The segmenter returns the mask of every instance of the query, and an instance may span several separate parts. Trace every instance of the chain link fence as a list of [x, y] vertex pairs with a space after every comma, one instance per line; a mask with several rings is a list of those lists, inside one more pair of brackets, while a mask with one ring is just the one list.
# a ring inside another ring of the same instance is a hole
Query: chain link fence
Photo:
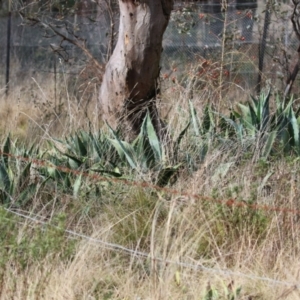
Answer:
[[[292, 4], [283, 4], [279, 7], [269, 7], [270, 19], [266, 20], [267, 4], [262, 0], [257, 7], [238, 7], [234, 1], [229, 1], [225, 12], [220, 12], [213, 11], [211, 4], [176, 4], [168, 27], [164, 36], [161, 74], [165, 77], [176, 76], [182, 78], [193, 71], [192, 75], [207, 80], [204, 74], [210, 66], [209, 73], [211, 79], [217, 78], [222, 71], [225, 79], [246, 88], [253, 89], [257, 86], [258, 74], [262, 72], [262, 81], [268, 80], [279, 89], [284, 89], [285, 81], [289, 72], [297, 60], [298, 41], [294, 33], [290, 19], [292, 12]], [[52, 95], [56, 99], [63, 83], [68, 85], [75, 93], [85, 90], [84, 82], [91, 82], [100, 83], [102, 77], [95, 71], [95, 67], [86, 57], [83, 51], [65, 40], [34, 24], [34, 19], [30, 24], [17, 12], [11, 16], [10, 61], [7, 65], [7, 54], [8, 16], [0, 13], [0, 59], [2, 67], [0, 71], [0, 83], [1, 91], [5, 90], [7, 71], [9, 67], [9, 80], [11, 89], [22, 84], [32, 77], [46, 82], [50, 88]], [[61, 22], [61, 28], [66, 36], [71, 38], [75, 36], [90, 52], [104, 66], [111, 52], [111, 46], [116, 42], [118, 25], [118, 18], [107, 11], [89, 7], [78, 14], [63, 18]], [[52, 18], [54, 22], [59, 22], [59, 12], [54, 12], [47, 18]], [[259, 62], [263, 54], [263, 69], [259, 71]], [[262, 35], [267, 22], [267, 36]], [[262, 54], [262, 47], [263, 42], [267, 43]], [[292, 92], [298, 92], [296, 84]]]
[[[268, 80], [279, 89], [284, 89], [289, 70], [291, 70], [298, 59], [297, 52], [299, 44], [290, 20], [293, 9], [292, 4], [283, 4], [279, 7], [270, 6], [267, 14], [268, 7], [266, 2], [260, 1], [258, 7], [251, 7], [251, 2], [239, 7], [233, 1], [229, 1], [226, 12], [212, 13], [209, 4], [177, 5], [174, 10], [170, 24], [164, 36], [163, 70], [167, 71], [167, 76], [171, 74], [174, 69], [183, 71], [195, 67], [195, 61], [201, 64], [217, 62], [214, 66], [220, 69], [220, 64], [229, 81], [233, 81], [245, 88], [254, 89], [258, 83], [258, 74], [262, 72], [262, 81]], [[263, 63], [263, 68], [259, 68], [260, 61]], [[204, 70], [200, 68], [200, 77]], [[266, 35], [262, 34], [267, 27]]]
[[[7, 69], [9, 69], [9, 94], [18, 89], [21, 94], [26, 91], [28, 100], [33, 101], [40, 101], [41, 93], [45, 99], [55, 100], [55, 107], [60, 105], [62, 98], [66, 98], [66, 92], [70, 95], [74, 95], [79, 99], [84, 93], [89, 94], [88, 88], [94, 93], [94, 86], [89, 83], [99, 85], [101, 77], [95, 65], [89, 60], [84, 51], [60, 36], [55, 35], [41, 24], [37, 24], [34, 20], [28, 21], [17, 12], [11, 14], [10, 27], [11, 34], [9, 52], [10, 62], [7, 61], [8, 53], [7, 34], [8, 36], [8, 20], [7, 16], [0, 16], [0, 58], [2, 67], [0, 71], [0, 91], [4, 92], [7, 80]], [[108, 57], [108, 46], [111, 41], [109, 29], [110, 27], [110, 16], [104, 11], [97, 9], [92, 10], [86, 9], [79, 15], [74, 15], [65, 17], [60, 20], [60, 16], [55, 12], [46, 18], [45, 22], [54, 24], [65, 37], [73, 40], [83, 45], [95, 59], [104, 65]]]

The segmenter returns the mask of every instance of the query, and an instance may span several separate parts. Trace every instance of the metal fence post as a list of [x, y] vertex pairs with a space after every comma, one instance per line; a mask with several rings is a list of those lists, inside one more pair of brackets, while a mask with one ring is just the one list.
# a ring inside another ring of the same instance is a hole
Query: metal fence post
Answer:
[[7, 97], [9, 93], [9, 86], [10, 68], [10, 53], [11, 35], [11, 15], [12, 17], [11, 10], [11, 2], [9, 1], [8, 15], [7, 28], [7, 36], [6, 61], [6, 88], [5, 92]]

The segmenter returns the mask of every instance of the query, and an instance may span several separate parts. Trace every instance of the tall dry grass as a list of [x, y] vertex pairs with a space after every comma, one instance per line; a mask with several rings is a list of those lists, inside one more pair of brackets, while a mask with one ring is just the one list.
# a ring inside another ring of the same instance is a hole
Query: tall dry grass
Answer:
[[[67, 74], [62, 73], [57, 75], [56, 84], [56, 90], [54, 90], [54, 83], [53, 74], [48, 75], [36, 73], [29, 70], [26, 78], [14, 78], [10, 86], [8, 95], [5, 94], [5, 89], [0, 90], [0, 132], [5, 135], [10, 133], [22, 140], [35, 141], [52, 136], [60, 137], [71, 133], [80, 128], [84, 129], [92, 126], [95, 130], [101, 127], [101, 123], [97, 99], [99, 82], [92, 78], [88, 80], [83, 69], [83, 80], [81, 77], [74, 83], [74, 78]], [[74, 84], [79, 84], [80, 93], [74, 91]]]
[[[207, 156], [199, 170], [191, 174], [183, 172], [172, 189], [180, 192], [182, 196], [170, 192], [115, 184], [102, 197], [95, 199], [75, 198], [57, 190], [56, 195], [48, 195], [47, 203], [42, 195], [35, 199], [35, 206], [26, 208], [33, 218], [41, 219], [45, 222], [51, 221], [56, 226], [55, 216], [63, 215], [65, 220], [61, 228], [85, 234], [85, 238], [55, 231], [49, 234], [44, 224], [16, 217], [14, 231], [15, 249], [7, 240], [7, 233], [1, 230], [0, 239], [8, 254], [7, 259], [1, 262], [1, 299], [281, 299], [299, 299], [299, 244], [300, 224], [298, 218], [299, 196], [300, 191], [297, 184], [299, 165], [298, 159], [281, 158], [268, 162], [261, 161], [255, 164], [249, 160], [215, 149]], [[103, 242], [119, 244], [132, 250], [131, 254], [104, 246]], [[68, 259], [64, 259], [68, 241], [74, 241], [75, 245]], [[219, 166], [233, 161], [226, 175], [218, 171]], [[228, 200], [242, 201], [246, 207], [228, 206]], [[49, 244], [41, 258], [35, 256], [43, 244]], [[246, 206], [251, 203], [268, 206], [255, 209]], [[12, 219], [11, 214], [6, 214], [2, 222]], [[204, 199], [192, 195], [205, 195]], [[138, 255], [141, 250], [147, 257]], [[39, 230], [46, 238], [39, 236]], [[25, 256], [27, 261], [21, 263]], [[275, 207], [275, 211], [267, 209]]]
[[[293, 171], [299, 168], [299, 163], [281, 160], [269, 166], [262, 165], [254, 166], [249, 162], [232, 168], [226, 178], [212, 179], [212, 172], [216, 165], [224, 162], [221, 154], [208, 156], [206, 163], [210, 164], [210, 168], [205, 167], [189, 178], [180, 178], [174, 188], [186, 196], [181, 196], [133, 187], [117, 187], [102, 199], [97, 199], [92, 203], [84, 203], [83, 199], [65, 199], [64, 195], [55, 195], [61, 204], [56, 206], [56, 213], [51, 212], [52, 203], [47, 213], [41, 209], [38, 216], [60, 213], [66, 214], [66, 227], [79, 233], [84, 232], [94, 240], [82, 238], [66, 234], [65, 242], [74, 238], [77, 242], [70, 258], [66, 260], [62, 259], [65, 247], [51, 249], [42, 260], [20, 267], [17, 259], [8, 260], [2, 267], [1, 299], [259, 299], [299, 299], [299, 239], [300, 229], [297, 214], [285, 212], [284, 208], [298, 210], [299, 189], [295, 182]], [[257, 203], [279, 208], [276, 212], [263, 209], [256, 210], [226, 205], [228, 198], [240, 199], [247, 203], [253, 199]], [[43, 227], [40, 224], [18, 218], [17, 234], [19, 241], [23, 238], [34, 239], [34, 233], [27, 228]], [[132, 249], [131, 254], [104, 246], [103, 242], [116, 243]], [[276, 170], [267, 183], [271, 186], [260, 188], [264, 178], [270, 169]], [[211, 195], [209, 200], [196, 199], [185, 194]], [[141, 257], [134, 251], [148, 253], [148, 257]], [[208, 298], [210, 290], [219, 295], [212, 298]], [[239, 295], [233, 298], [234, 294], [241, 287]], [[91, 212], [84, 213], [87, 206]]]
[[[3, 255], [0, 266], [0, 299], [299, 299], [299, 267], [300, 231], [298, 213], [300, 190], [298, 186], [299, 162], [297, 158], [278, 156], [269, 161], [252, 160], [236, 144], [226, 148], [211, 148], [197, 171], [182, 169], [173, 187], [177, 194], [165, 191], [113, 183], [99, 198], [73, 197], [57, 188], [35, 196], [32, 207], [27, 207], [23, 213], [54, 225], [49, 227], [42, 223], [7, 214], [1, 215], [0, 224], [15, 224], [10, 231], [1, 230], [0, 239]], [[100, 127], [97, 112], [97, 86], [90, 88], [88, 99], [76, 97], [66, 89], [68, 78], [63, 81], [59, 101], [55, 102], [52, 91], [47, 89], [47, 80], [33, 78], [26, 86], [19, 89], [15, 86], [8, 99], [1, 95], [0, 128], [2, 135], [11, 134], [24, 140], [42, 144], [49, 139], [66, 136], [74, 131], [92, 126], [94, 131]], [[174, 136], [179, 134], [188, 119], [188, 102], [192, 87], [171, 79], [160, 103], [160, 108], [169, 125]], [[207, 83], [207, 89], [193, 95], [194, 106], [200, 111], [215, 93], [212, 83]], [[227, 101], [243, 101], [248, 95], [238, 86], [238, 92], [225, 94]], [[105, 246], [103, 242], [116, 244], [131, 249], [131, 253]], [[66, 229], [86, 235], [86, 238], [66, 233]], [[245, 207], [229, 205], [233, 201], [240, 201]], [[63, 216], [64, 220], [62, 225], [56, 220], [56, 216]], [[183, 141], [184, 147], [189, 147], [189, 139]], [[260, 208], [254, 209], [251, 204], [257, 204]], [[139, 251], [146, 253], [145, 257], [139, 255]], [[202, 194], [205, 198], [192, 196]]]

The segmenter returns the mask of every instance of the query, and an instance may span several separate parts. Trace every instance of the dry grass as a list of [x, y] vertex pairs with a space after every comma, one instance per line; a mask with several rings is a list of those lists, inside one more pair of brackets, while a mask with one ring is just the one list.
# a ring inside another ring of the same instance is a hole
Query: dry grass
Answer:
[[[78, 243], [73, 258], [64, 262], [60, 258], [61, 253], [51, 253], [39, 263], [30, 264], [24, 269], [19, 268], [14, 261], [9, 261], [5, 264], [4, 273], [2, 278], [1, 299], [204, 299], [210, 287], [220, 295], [211, 299], [227, 299], [225, 294], [234, 292], [237, 288], [242, 287], [241, 295], [234, 299], [299, 299], [299, 292], [298, 288], [280, 283], [282, 281], [296, 285], [299, 280], [299, 222], [294, 220], [295, 215], [257, 211], [258, 215], [268, 220], [254, 222], [256, 218], [248, 219], [249, 212], [242, 209], [216, 205], [212, 199], [210, 203], [188, 197], [181, 197], [159, 194], [151, 197], [147, 192], [130, 188], [128, 192], [116, 198], [117, 204], [108, 203], [89, 220], [89, 231], [92, 238], [106, 242], [119, 242], [130, 248], [150, 253], [148, 257], [141, 257], [133, 254], [129, 255], [121, 251], [105, 249], [101, 244], [83, 239]], [[219, 183], [212, 184], [205, 175], [198, 173], [188, 184], [190, 193], [202, 193], [210, 188], [218, 189]], [[286, 199], [283, 193], [291, 182], [280, 182], [272, 191], [272, 199], [275, 205]], [[243, 173], [233, 172], [245, 181], [260, 182], [260, 178], [253, 179], [254, 174], [245, 175], [251, 166], [247, 164]], [[245, 199], [251, 195], [252, 191], [247, 186], [240, 192]], [[77, 220], [71, 227], [80, 232], [81, 223]], [[290, 206], [295, 208], [299, 198], [290, 198]], [[186, 192], [185, 183], [180, 181], [176, 188]], [[282, 163], [278, 166], [280, 171], [287, 170], [288, 164]], [[264, 202], [271, 197], [259, 195], [257, 200]], [[20, 225], [19, 235], [25, 232]], [[198, 270], [190, 268], [191, 265], [198, 266]], [[28, 226], [39, 226], [31, 222]], [[154, 260], [158, 256], [162, 261]], [[221, 184], [227, 183], [222, 179]], [[207, 268], [202, 271], [201, 266]]]
[[[226, 299], [241, 287], [241, 293], [235, 299], [299, 299], [299, 273], [300, 225], [297, 214], [286, 212], [284, 208], [298, 211], [300, 190], [295, 181], [298, 175], [299, 162], [282, 159], [269, 164], [261, 163], [254, 165], [248, 161], [233, 165], [225, 176], [214, 177], [217, 167], [228, 160], [228, 155], [217, 151], [207, 157], [201, 169], [189, 177], [182, 176], [173, 188], [182, 192], [185, 196], [180, 196], [165, 192], [156, 192], [132, 187], [120, 186], [91, 203], [73, 199], [61, 194], [56, 195], [59, 205], [50, 202], [47, 209], [41, 209], [38, 214], [46, 216], [63, 213], [67, 216], [66, 227], [78, 232], [84, 232], [96, 240], [121, 244], [133, 250], [132, 254], [104, 247], [102, 243], [78, 237], [75, 251], [70, 259], [62, 261], [63, 251], [49, 251], [48, 255], [40, 261], [30, 263], [23, 268], [13, 259], [8, 260], [2, 268], [1, 299]], [[252, 202], [282, 209], [274, 212], [262, 209], [256, 210], [225, 205], [228, 199], [235, 199], [247, 203]], [[24, 228], [40, 228], [39, 224], [18, 218], [18, 238], [33, 238]], [[185, 193], [211, 196], [208, 200], [196, 199]], [[206, 298], [210, 289], [219, 295], [214, 298]], [[134, 250], [148, 253], [147, 258], [134, 254]], [[272, 170], [272, 175], [263, 181]], [[51, 212], [55, 204], [56, 210]], [[89, 212], [85, 212], [88, 206]]]
[[68, 85], [72, 84], [73, 79], [64, 74], [60, 74], [55, 93], [53, 87], [49, 88], [49, 81], [53, 86], [53, 75], [45, 76], [36, 73], [30, 74], [20, 84], [20, 79], [14, 82], [15, 86], [6, 97], [4, 88], [0, 92], [0, 132], [5, 135], [10, 133], [22, 140], [33, 141], [40, 140], [44, 138], [54, 137], [60, 137], [68, 134], [79, 128], [87, 128], [92, 125], [95, 130], [100, 127], [99, 118], [97, 97], [98, 91], [98, 83], [93, 82], [93, 78], [82, 86], [82, 90], [79, 96], [70, 91]]
[[[91, 201], [83, 198], [76, 199], [59, 191], [55, 194], [48, 195], [48, 200], [37, 198], [31, 210], [33, 216], [38, 215], [50, 221], [61, 213], [67, 217], [64, 227], [105, 242], [116, 243], [133, 250], [148, 253], [147, 257], [104, 247], [102, 243], [66, 234], [56, 242], [56, 233], [44, 239], [36, 236], [35, 230], [44, 230], [42, 224], [18, 218], [13, 233], [20, 251], [31, 251], [39, 238], [43, 244], [51, 241], [47, 254], [36, 261], [31, 253], [24, 267], [19, 262], [21, 255], [15, 255], [5, 243], [6, 234], [0, 234], [0, 239], [7, 249], [8, 259], [1, 262], [1, 299], [183, 299], [299, 299], [299, 274], [300, 226], [297, 213], [288, 213], [286, 209], [298, 211], [300, 190], [297, 184], [300, 164], [297, 159], [279, 157], [267, 163], [260, 161], [253, 163], [251, 159], [246, 159], [244, 153], [233, 145], [231, 149], [212, 149], [196, 172], [183, 171], [173, 188], [181, 192], [183, 196], [174, 195], [170, 193], [120, 185], [115, 185], [98, 199]], [[89, 94], [90, 100], [83, 97], [78, 100], [62, 86], [60, 107], [53, 98], [53, 93], [45, 88], [44, 81], [36, 79], [21, 90], [14, 89], [8, 98], [1, 96], [0, 131], [4, 136], [9, 132], [23, 139], [39, 143], [55, 136], [60, 137], [82, 128], [88, 128], [90, 122], [95, 129], [99, 128], [97, 110], [97, 87]], [[189, 89], [176, 82], [164, 93], [160, 106], [176, 137], [185, 125], [181, 120], [187, 120], [188, 110]], [[194, 95], [193, 103], [200, 111], [215, 91], [205, 88], [202, 93]], [[277, 211], [225, 205], [228, 200], [232, 200], [280, 208]], [[76, 239], [76, 246], [68, 259], [63, 259], [69, 240]], [[227, 94], [228, 99], [248, 97], [240, 88], [238, 94]], [[188, 196], [187, 193], [208, 196], [206, 200]], [[188, 148], [189, 140], [182, 141]], [[28, 246], [21, 247], [21, 240]], [[242, 291], [236, 296], [239, 287]], [[224, 171], [225, 164], [229, 169]]]

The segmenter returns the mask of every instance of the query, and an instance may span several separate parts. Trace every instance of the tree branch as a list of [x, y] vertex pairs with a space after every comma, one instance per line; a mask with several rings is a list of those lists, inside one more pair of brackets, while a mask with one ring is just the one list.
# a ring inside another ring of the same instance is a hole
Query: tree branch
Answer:
[[83, 51], [89, 59], [91, 59], [99, 70], [102, 70], [103, 68], [101, 64], [96, 60], [89, 50], [88, 50], [83, 42], [79, 42], [78, 39], [72, 39], [68, 37], [55, 28], [53, 25], [49, 24], [48, 25], [42, 22], [41, 22], [45, 27], [49, 27], [53, 32], [71, 44], [75, 45]]
[[[75, 37], [75, 39], [70, 38], [65, 35], [65, 34], [61, 32], [52, 25], [51, 24], [47, 24], [39, 19], [37, 18], [26, 18], [30, 21], [34, 23], [34, 25], [39, 24], [41, 24], [44, 28], [52, 30], [56, 35], [60, 37], [64, 40], [77, 47], [82, 50], [89, 59], [92, 60], [95, 65], [99, 70], [103, 70], [103, 66], [99, 63], [91, 53], [86, 47], [84, 42], [80, 41]], [[52, 49], [54, 48], [52, 47], [51, 47]]]

